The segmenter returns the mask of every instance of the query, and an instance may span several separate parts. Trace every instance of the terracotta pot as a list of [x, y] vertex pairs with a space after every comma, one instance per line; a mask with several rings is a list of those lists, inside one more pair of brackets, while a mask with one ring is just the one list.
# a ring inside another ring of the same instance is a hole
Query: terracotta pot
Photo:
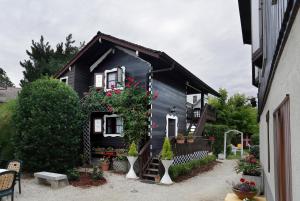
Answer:
[[259, 196], [262, 192], [263, 193], [264, 188], [263, 183], [263, 177], [261, 176], [255, 176], [247, 175], [243, 174], [243, 178], [244, 178], [249, 181], [254, 181], [256, 183], [256, 187], [258, 191], [257, 193]]
[[242, 200], [246, 198], [251, 199], [258, 194], [256, 193], [258, 192], [242, 192], [236, 189], [232, 188], [233, 192], [237, 195], [238, 198]]
[[187, 142], [191, 144], [192, 143], [194, 143], [194, 139], [187, 139]]
[[178, 139], [176, 140], [177, 144], [184, 144], [185, 140], [183, 139]]
[[110, 166], [109, 162], [102, 162], [101, 165], [101, 169], [104, 171], [108, 171], [109, 169], [109, 164]]

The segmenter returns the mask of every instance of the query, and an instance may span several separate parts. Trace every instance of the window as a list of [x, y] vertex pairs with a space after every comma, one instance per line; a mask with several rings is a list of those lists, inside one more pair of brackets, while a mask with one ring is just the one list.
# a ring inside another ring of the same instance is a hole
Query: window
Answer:
[[118, 136], [123, 137], [123, 118], [118, 115], [112, 114], [114, 115], [104, 115], [104, 137], [105, 137], [109, 136], [114, 137]]
[[66, 77], [62, 77], [61, 76], [60, 81], [68, 85], [68, 76], [64, 76]]
[[123, 65], [122, 67], [118, 67], [110, 70], [106, 70], [105, 73], [105, 91], [108, 91], [112, 89], [112, 88], [123, 89], [125, 84], [125, 68]]
[[103, 86], [103, 74], [101, 73], [95, 73], [94, 80], [94, 84], [96, 88], [102, 88]]
[[269, 125], [269, 110], [266, 115], [267, 131], [267, 146], [268, 162], [268, 173], [270, 173], [270, 140]]
[[97, 118], [95, 119], [94, 120], [94, 133], [97, 133], [95, 134], [100, 133], [102, 132], [102, 119]]

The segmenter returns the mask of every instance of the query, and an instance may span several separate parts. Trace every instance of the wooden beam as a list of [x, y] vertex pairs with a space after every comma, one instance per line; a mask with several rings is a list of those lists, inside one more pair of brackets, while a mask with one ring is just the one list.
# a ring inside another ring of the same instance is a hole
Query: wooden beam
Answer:
[[90, 68], [90, 72], [91, 72], [106, 58], [112, 51], [113, 53], [113, 49], [111, 48], [101, 56]]

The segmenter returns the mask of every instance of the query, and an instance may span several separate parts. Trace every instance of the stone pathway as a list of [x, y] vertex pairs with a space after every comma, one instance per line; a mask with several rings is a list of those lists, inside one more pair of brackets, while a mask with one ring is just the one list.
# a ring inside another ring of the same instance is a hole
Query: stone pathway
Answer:
[[106, 177], [109, 183], [99, 187], [93, 187], [85, 189], [69, 186], [59, 189], [53, 190], [46, 186], [36, 185], [33, 179], [24, 179], [22, 182], [22, 195], [18, 194], [18, 190], [15, 191], [15, 200], [18, 201], [223, 201], [227, 193], [231, 191], [230, 186], [225, 181], [236, 181], [239, 179], [238, 175], [234, 172], [233, 168], [235, 164], [235, 160], [227, 160], [216, 166], [213, 171], [201, 174], [186, 181], [169, 186], [156, 185], [141, 183], [140, 181], [126, 180], [124, 176], [110, 173], [106, 173]]

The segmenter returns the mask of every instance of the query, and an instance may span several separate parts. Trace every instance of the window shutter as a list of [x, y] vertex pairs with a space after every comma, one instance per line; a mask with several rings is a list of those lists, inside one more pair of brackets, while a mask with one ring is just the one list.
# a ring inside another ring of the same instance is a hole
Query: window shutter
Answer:
[[117, 83], [121, 85], [123, 84], [123, 69], [121, 67], [117, 67]]
[[104, 81], [104, 75], [102, 73], [98, 73], [96, 74], [95, 75], [95, 83], [94, 83], [96, 88], [101, 88], [105, 85], [103, 85]]

